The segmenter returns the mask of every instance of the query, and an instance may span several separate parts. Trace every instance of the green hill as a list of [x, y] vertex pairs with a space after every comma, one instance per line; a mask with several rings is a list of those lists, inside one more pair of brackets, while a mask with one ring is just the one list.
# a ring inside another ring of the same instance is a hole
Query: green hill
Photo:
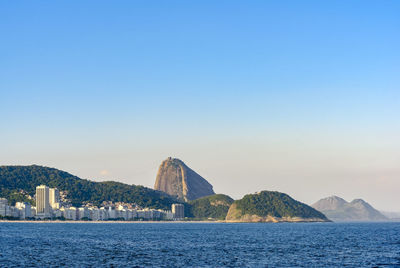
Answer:
[[79, 178], [66, 172], [57, 169], [34, 165], [30, 166], [0, 166], [0, 197], [6, 197], [12, 204], [18, 201], [28, 201], [32, 203], [35, 201], [27, 199], [28, 194], [33, 197], [35, 193], [36, 186], [43, 184], [51, 187], [55, 187], [62, 191], [68, 191], [68, 197], [73, 205], [78, 206], [89, 201], [95, 205], [99, 205], [104, 201], [135, 203], [140, 206], [158, 209], [170, 209], [172, 204], [177, 202], [176, 199], [162, 192], [156, 191], [142, 186], [130, 185], [113, 181], [101, 182], [96, 182]]
[[230, 206], [234, 201], [231, 197], [221, 194], [216, 194], [194, 200], [189, 202], [189, 211], [190, 209], [189, 215], [197, 219], [210, 219], [208, 218], [224, 220], [225, 218]]
[[272, 191], [263, 191], [258, 193], [245, 195], [242, 199], [234, 202], [229, 209], [226, 219], [228, 221], [260, 222], [298, 221], [329, 221], [322, 213], [307, 205], [295, 200], [288, 195], [283, 193]]

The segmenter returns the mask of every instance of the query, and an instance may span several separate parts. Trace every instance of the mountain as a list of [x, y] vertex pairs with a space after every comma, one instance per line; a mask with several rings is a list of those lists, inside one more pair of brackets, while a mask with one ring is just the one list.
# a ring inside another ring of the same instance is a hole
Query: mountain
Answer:
[[332, 196], [320, 200], [311, 206], [320, 211], [326, 215], [330, 219], [334, 221], [384, 221], [389, 219], [362, 199], [356, 199], [350, 202], [348, 202], [341, 198], [336, 196]]
[[154, 187], [155, 191], [156, 190], [162, 191], [172, 196], [176, 197], [180, 200], [185, 201], [194, 200], [202, 197], [211, 195], [215, 194], [212, 186], [209, 182], [187, 166], [186, 166], [184, 162], [178, 159], [169, 157], [161, 163], [157, 175]]
[[311, 206], [319, 211], [335, 210], [339, 209], [347, 204], [347, 201], [339, 197], [335, 196], [331, 196], [320, 200], [316, 203]]
[[50, 187], [55, 187], [62, 191], [68, 191], [67, 197], [73, 205], [78, 206], [89, 202], [95, 205], [100, 205], [104, 201], [135, 203], [140, 206], [158, 209], [170, 209], [172, 204], [177, 202], [176, 199], [162, 192], [147, 188], [142, 186], [130, 185], [118, 182], [111, 181], [103, 182], [97, 182], [81, 179], [64, 171], [53, 168], [34, 165], [30, 166], [0, 166], [0, 197], [5, 197], [12, 203], [19, 201], [28, 201], [34, 203], [34, 200], [27, 197], [34, 197], [36, 186], [44, 184]]
[[235, 201], [231, 197], [221, 194], [217, 194], [208, 196], [191, 201], [188, 202], [190, 206], [190, 216], [191, 216], [197, 219], [211, 219], [209, 218], [215, 219], [224, 220], [231, 205]]
[[295, 200], [286, 194], [274, 191], [263, 191], [258, 193], [245, 195], [241, 200], [236, 200], [230, 207], [226, 217], [226, 221], [231, 222], [323, 222], [329, 220], [322, 213], [307, 205]]

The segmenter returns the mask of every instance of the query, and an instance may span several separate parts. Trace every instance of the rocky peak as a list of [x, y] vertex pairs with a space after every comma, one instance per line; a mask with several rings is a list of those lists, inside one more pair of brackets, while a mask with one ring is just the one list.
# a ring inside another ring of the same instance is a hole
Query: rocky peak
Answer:
[[362, 199], [353, 199], [355, 200], [351, 201], [351, 203], [356, 204], [356, 203], [365, 204], [369, 204]]
[[315, 208], [316, 209], [321, 211], [326, 210], [334, 210], [339, 208], [343, 206], [348, 203], [348, 202], [341, 198], [337, 196], [331, 196], [320, 200], [316, 203], [311, 206]]
[[215, 194], [212, 185], [206, 180], [194, 171], [187, 166], [184, 162], [176, 158], [169, 157], [162, 162], [159, 168], [157, 175], [155, 184], [154, 189], [165, 192], [180, 199], [185, 201], [194, 200], [198, 198], [206, 196]]

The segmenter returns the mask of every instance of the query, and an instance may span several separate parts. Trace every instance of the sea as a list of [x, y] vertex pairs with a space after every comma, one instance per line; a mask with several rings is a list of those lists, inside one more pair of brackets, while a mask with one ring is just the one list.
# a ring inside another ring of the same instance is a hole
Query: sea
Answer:
[[192, 223], [188, 222], [178, 223], [38, 223], [0, 222], [0, 267], [182, 267], [400, 267], [400, 223], [228, 223]]

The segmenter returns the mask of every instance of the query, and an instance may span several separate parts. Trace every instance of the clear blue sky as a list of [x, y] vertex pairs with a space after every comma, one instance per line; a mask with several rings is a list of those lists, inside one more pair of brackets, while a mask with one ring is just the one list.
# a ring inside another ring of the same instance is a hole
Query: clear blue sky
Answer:
[[168, 156], [179, 157], [211, 182], [216, 190], [238, 198], [246, 193], [266, 189], [283, 191], [304, 202], [311, 203], [326, 195], [336, 194], [348, 199], [361, 197], [382, 209], [400, 211], [400, 188], [400, 1], [347, 1], [336, 1], [0, 1], [0, 164], [38, 164], [60, 168], [85, 178], [100, 180], [111, 179], [152, 187], [158, 164]]

